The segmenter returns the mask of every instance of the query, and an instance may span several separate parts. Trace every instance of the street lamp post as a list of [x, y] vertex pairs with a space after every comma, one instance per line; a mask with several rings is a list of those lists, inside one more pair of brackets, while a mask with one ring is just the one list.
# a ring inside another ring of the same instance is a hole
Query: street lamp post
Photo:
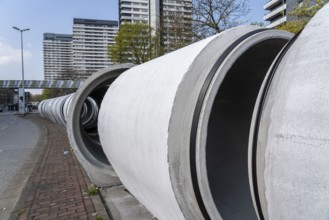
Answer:
[[14, 29], [18, 31], [20, 31], [21, 35], [21, 55], [22, 71], [22, 86], [23, 98], [22, 102], [23, 100], [23, 112], [21, 113], [25, 114], [25, 89], [24, 72], [24, 67], [23, 50], [23, 32], [26, 31], [30, 30], [29, 28], [21, 29], [20, 29], [17, 27], [13, 26]]

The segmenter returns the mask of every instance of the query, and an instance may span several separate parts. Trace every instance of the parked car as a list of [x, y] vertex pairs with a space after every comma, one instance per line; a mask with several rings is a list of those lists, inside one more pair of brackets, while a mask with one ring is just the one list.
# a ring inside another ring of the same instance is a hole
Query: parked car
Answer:
[[0, 105], [0, 112], [3, 112], [3, 109]]

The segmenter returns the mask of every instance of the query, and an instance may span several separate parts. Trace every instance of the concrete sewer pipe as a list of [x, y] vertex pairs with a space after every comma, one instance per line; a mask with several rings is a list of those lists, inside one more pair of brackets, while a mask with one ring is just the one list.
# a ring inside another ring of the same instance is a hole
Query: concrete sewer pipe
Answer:
[[80, 163], [84, 168], [91, 179], [97, 186], [111, 186], [121, 184], [119, 179], [105, 155], [99, 140], [97, 121], [98, 121], [98, 113], [100, 105], [106, 92], [113, 82], [121, 73], [134, 66], [133, 64], [123, 64], [119, 65], [115, 65], [101, 70], [95, 73], [84, 82], [83, 84], [72, 97], [69, 104], [69, 108], [67, 112], [67, 132], [70, 143]]
[[253, 204], [253, 197], [250, 190], [248, 174], [248, 144], [251, 121], [257, 96], [267, 72], [275, 58], [288, 41], [292, 38], [292, 34], [282, 31], [261, 28], [254, 26], [245, 26], [232, 29], [128, 70], [115, 80], [105, 95], [100, 110], [98, 120], [98, 131], [104, 152], [126, 188], [159, 219], [258, 219], [257, 212]]
[[66, 126], [66, 117], [64, 113], [66, 110], [65, 106], [66, 106], [73, 94], [69, 94], [69, 95], [59, 97], [42, 101], [39, 105], [38, 109], [42, 117], [47, 118], [56, 123], [58, 123], [64, 126]]
[[329, 114], [329, 24], [329, 3], [314, 16], [298, 37], [296, 37], [274, 63], [260, 92], [255, 109], [250, 138], [250, 160], [253, 183], [254, 194], [258, 196], [255, 200], [261, 217], [265, 219], [328, 219], [329, 213]]
[[[40, 103], [38, 107], [39, 111], [43, 117], [47, 118], [54, 122], [62, 125], [66, 127], [69, 109], [74, 93], [68, 95], [45, 100]], [[91, 97], [87, 97], [87, 98], [84, 102], [81, 110], [80, 117], [81, 122], [84, 127], [93, 126], [92, 124], [97, 122], [98, 112], [98, 108], [99, 108], [97, 104]]]
[[42, 117], [47, 118], [54, 122], [67, 127], [67, 131], [70, 143], [78, 159], [94, 183], [99, 186], [109, 186], [121, 184], [118, 178], [103, 152], [102, 148], [100, 144], [97, 129], [98, 114], [99, 108], [106, 91], [111, 84], [120, 74], [135, 65], [131, 64], [123, 64], [121, 65], [114, 65], [108, 68], [103, 69], [94, 74], [84, 82], [84, 84], [78, 89], [76, 93], [42, 101], [39, 105], [38, 109]]
[[[329, 21], [326, 17], [329, 13], [328, 4], [316, 15], [302, 33], [286, 44], [293, 36], [289, 33], [250, 26], [235, 28], [144, 64], [131, 68], [133, 65], [114, 66], [109, 69], [110, 76], [103, 71], [89, 80], [78, 92], [64, 103], [70, 142], [79, 160], [95, 183], [99, 185], [114, 185], [119, 183], [115, 170], [127, 189], [159, 219], [327, 219], [328, 214], [328, 152], [327, 104], [329, 95], [326, 88], [329, 81], [329, 44], [327, 40]], [[38, 107], [43, 116], [53, 118], [51, 111], [45, 111], [51, 100], [47, 100]], [[98, 124], [95, 123], [95, 116], [99, 110]], [[100, 76], [106, 74], [106, 79]]]

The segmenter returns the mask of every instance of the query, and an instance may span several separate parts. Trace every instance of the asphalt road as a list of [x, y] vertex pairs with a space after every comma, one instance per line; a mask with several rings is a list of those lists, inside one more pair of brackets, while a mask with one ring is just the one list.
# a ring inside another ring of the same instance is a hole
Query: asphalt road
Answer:
[[28, 177], [27, 173], [25, 175], [24, 167], [31, 154], [38, 144], [42, 131], [40, 126], [24, 117], [17, 116], [12, 112], [0, 112], [0, 209], [0, 218], [2, 213], [11, 208], [12, 204], [16, 202], [17, 198], [11, 192], [9, 196], [7, 192], [15, 191], [19, 197], [20, 193], [19, 190], [22, 190], [22, 187], [25, 183]]

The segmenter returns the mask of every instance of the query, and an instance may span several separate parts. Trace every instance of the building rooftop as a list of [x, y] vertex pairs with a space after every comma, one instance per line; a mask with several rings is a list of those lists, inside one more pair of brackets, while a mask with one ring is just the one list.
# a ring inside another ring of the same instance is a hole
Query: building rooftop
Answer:
[[62, 34], [48, 33], [44, 33], [43, 36], [43, 40], [53, 40], [68, 41], [72, 41], [72, 35], [68, 34]]
[[82, 24], [99, 25], [114, 26], [118, 26], [118, 21], [110, 20], [106, 20], [90, 19], [74, 18], [74, 24]]

